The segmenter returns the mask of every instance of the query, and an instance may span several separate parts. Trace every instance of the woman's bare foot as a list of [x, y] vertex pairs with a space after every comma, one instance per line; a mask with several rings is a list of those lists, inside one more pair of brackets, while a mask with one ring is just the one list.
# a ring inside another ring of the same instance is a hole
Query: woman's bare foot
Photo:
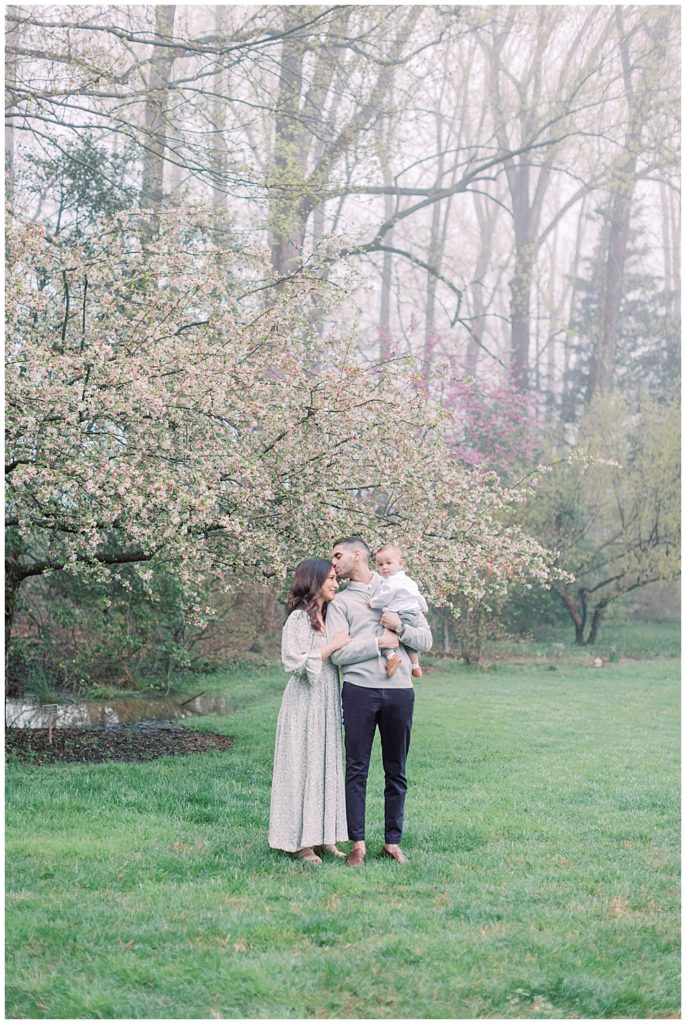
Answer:
[[335, 844], [323, 844], [313, 848], [315, 853], [326, 853], [338, 858], [346, 859], [346, 854], [337, 848]]
[[321, 864], [322, 862], [320, 857], [315, 852], [313, 848], [310, 847], [304, 848], [292, 854], [295, 858], [300, 859], [309, 863]]

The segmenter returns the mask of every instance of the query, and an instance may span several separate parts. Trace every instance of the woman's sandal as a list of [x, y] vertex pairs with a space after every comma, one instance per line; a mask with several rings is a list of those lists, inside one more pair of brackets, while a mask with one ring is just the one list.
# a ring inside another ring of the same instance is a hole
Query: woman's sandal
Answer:
[[293, 853], [294, 858], [302, 860], [309, 863], [320, 864], [322, 863], [321, 859], [315, 852], [313, 848], [307, 847]]
[[335, 844], [323, 844], [313, 848], [315, 853], [326, 853], [338, 858], [346, 859], [346, 854], [337, 848]]

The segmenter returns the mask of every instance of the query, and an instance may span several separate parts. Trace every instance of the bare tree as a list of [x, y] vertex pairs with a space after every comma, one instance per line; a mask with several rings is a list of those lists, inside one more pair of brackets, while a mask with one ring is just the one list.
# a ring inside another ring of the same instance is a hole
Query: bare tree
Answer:
[[[142, 205], [152, 212], [151, 229], [156, 235], [159, 225], [159, 217], [163, 199], [164, 185], [164, 164], [168, 119], [169, 93], [175, 52], [169, 47], [154, 47], [151, 59], [148, 88], [145, 102], [144, 129], [148, 141], [143, 153], [142, 188]], [[173, 41], [176, 5], [157, 5], [155, 9], [155, 39], [168, 43]]]
[[622, 7], [616, 6], [614, 12], [621, 62], [627, 112], [626, 132], [621, 152], [616, 162], [609, 192], [606, 253], [603, 275], [603, 290], [600, 322], [591, 356], [586, 402], [590, 403], [595, 393], [608, 393], [614, 385], [616, 352], [631, 220], [632, 204], [639, 178], [652, 170], [652, 154], [646, 154], [643, 137], [651, 116], [657, 116], [656, 104], [662, 102], [653, 85], [656, 68], [665, 61], [671, 18], [668, 12], [657, 12], [645, 34], [637, 23], [626, 27]]
[[[509, 285], [511, 330], [510, 361], [512, 377], [526, 387], [530, 373], [531, 305], [536, 263], [541, 244], [559, 221], [559, 208], [543, 227], [544, 205], [555, 167], [572, 157], [578, 175], [579, 163], [578, 148], [570, 154], [571, 143], [577, 147], [589, 127], [579, 118], [585, 107], [596, 106], [599, 97], [593, 87], [606, 58], [604, 34], [595, 9], [589, 9], [572, 25], [565, 8], [508, 8], [502, 20], [496, 15], [487, 52], [490, 68], [490, 93], [495, 134], [502, 152], [513, 151], [503, 162], [511, 203], [515, 252], [513, 270]], [[577, 188], [563, 208], [564, 212], [598, 184], [592, 177]], [[566, 39], [555, 63], [551, 62], [551, 46], [559, 46], [561, 37]], [[545, 127], [551, 121], [556, 125], [558, 137], [547, 140]], [[522, 144], [538, 138], [544, 143], [534, 148]]]
[[[301, 263], [308, 218], [322, 201], [328, 189], [330, 177], [344, 154], [354, 148], [362, 134], [377, 117], [391, 84], [393, 74], [422, 11], [416, 8], [396, 9], [400, 17], [383, 59], [372, 78], [369, 89], [337, 123], [326, 116], [334, 102], [330, 87], [336, 78], [337, 64], [344, 60], [335, 50], [348, 46], [345, 36], [341, 37], [351, 14], [347, 8], [337, 9], [328, 24], [323, 38], [312, 38], [307, 22], [308, 8], [288, 7], [283, 9], [283, 38], [274, 126], [273, 175], [270, 181], [270, 243], [275, 271], [282, 277], [290, 273]], [[314, 68], [308, 81], [305, 71], [305, 52], [314, 54]]]
[[[138, 147], [140, 200], [156, 217], [166, 181], [192, 199], [204, 198], [271, 246], [274, 281], [297, 272], [325, 235], [330, 261], [364, 258], [379, 270], [381, 291], [368, 337], [377, 339], [405, 329], [393, 311], [393, 297], [423, 321], [422, 341], [411, 344], [424, 357], [434, 336], [473, 373], [483, 353], [496, 369], [507, 363], [525, 384], [539, 357], [547, 360], [547, 379], [565, 350], [547, 337], [563, 327], [569, 270], [587, 254], [569, 244], [579, 203], [617, 183], [628, 132], [625, 80], [617, 34], [618, 17], [624, 19], [636, 109], [645, 109], [649, 92], [654, 112], [667, 73], [648, 57], [661, 23], [674, 36], [675, 12], [669, 8], [644, 9], [495, 7], [491, 8], [219, 5], [210, 20], [206, 9], [163, 6], [25, 7], [8, 9], [8, 128], [36, 149], [63, 151], [68, 138], [90, 130], [103, 140], [128, 140]], [[659, 141], [643, 129], [646, 158], [635, 173], [641, 181], [669, 155], [655, 156]], [[542, 247], [557, 236], [555, 273], [538, 289]], [[539, 330], [531, 321], [535, 311], [563, 322]], [[677, 208], [673, 201], [664, 228], [677, 238]], [[663, 134], [671, 143], [675, 126], [666, 124]], [[672, 265], [670, 280], [676, 283], [679, 267]]]
[[[15, 136], [14, 117], [17, 113], [15, 105], [16, 69], [16, 62], [9, 58], [6, 62], [5, 77], [5, 96], [6, 114], [5, 137], [5, 194], [7, 207], [10, 212], [13, 206], [14, 180], [15, 169], [14, 164]], [[16, 8], [8, 5], [7, 12], [8, 25], [7, 38], [8, 48], [16, 48], [19, 35], [19, 25], [10, 18], [16, 18]]]

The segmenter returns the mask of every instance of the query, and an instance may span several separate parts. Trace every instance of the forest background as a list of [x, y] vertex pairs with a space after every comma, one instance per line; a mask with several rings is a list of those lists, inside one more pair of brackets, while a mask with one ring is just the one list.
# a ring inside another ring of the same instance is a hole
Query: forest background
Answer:
[[593, 646], [610, 609], [661, 619], [677, 613], [679, 560], [679, 137], [680, 26], [678, 6], [442, 6], [27, 5], [6, 8], [8, 266], [6, 562], [10, 686], [169, 685], [178, 672], [225, 663], [238, 650], [273, 653], [284, 615], [283, 583], [301, 556], [327, 553], [335, 536], [360, 529], [372, 544], [394, 537], [407, 547], [409, 569], [428, 591], [437, 646], [478, 661], [484, 641], [499, 630], [529, 636], [546, 629]]

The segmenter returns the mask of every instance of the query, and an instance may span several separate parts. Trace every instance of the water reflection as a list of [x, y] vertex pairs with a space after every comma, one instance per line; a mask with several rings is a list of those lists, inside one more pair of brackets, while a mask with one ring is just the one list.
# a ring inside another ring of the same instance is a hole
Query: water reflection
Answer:
[[[132, 698], [103, 701], [91, 700], [58, 705], [53, 725], [57, 728], [74, 727], [104, 727], [125, 724], [133, 724], [144, 721], [174, 721], [198, 715], [217, 714], [231, 714], [235, 709], [229, 697], [201, 694], [184, 703], [163, 698], [153, 699]], [[5, 699], [5, 723], [7, 727], [20, 728], [47, 728], [48, 716], [41, 705], [26, 699]]]

